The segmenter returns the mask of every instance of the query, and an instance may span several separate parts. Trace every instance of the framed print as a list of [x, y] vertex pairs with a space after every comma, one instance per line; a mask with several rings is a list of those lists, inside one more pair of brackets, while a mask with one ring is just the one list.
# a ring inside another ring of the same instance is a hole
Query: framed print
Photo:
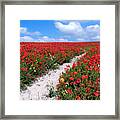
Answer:
[[71, 1], [15, 1], [17, 2], [9, 1], [5, 1], [1, 3], [1, 10], [2, 8], [1, 17], [1, 69], [1, 118], [4, 119], [73, 119], [119, 119], [119, 1], [113, 1], [75, 1], [69, 0]]

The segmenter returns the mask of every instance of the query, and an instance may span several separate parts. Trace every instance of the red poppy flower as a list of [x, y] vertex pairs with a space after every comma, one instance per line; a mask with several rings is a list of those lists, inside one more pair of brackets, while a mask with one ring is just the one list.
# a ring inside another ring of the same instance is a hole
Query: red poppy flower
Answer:
[[74, 64], [73, 62], [72, 68], [75, 68], [76, 66], [75, 62]]
[[70, 82], [70, 85], [73, 85], [73, 82]]
[[70, 77], [69, 80], [74, 80], [74, 78], [72, 77]]
[[79, 84], [81, 80], [79, 77], [76, 81], [77, 84]]
[[85, 80], [83, 79], [88, 79], [88, 75], [82, 75], [82, 79]]
[[79, 73], [75, 72], [73, 74], [75, 75]]
[[80, 100], [80, 96], [76, 96], [76, 100]]
[[89, 60], [84, 59], [83, 63], [84, 61], [85, 65], [88, 61]]
[[24, 67], [20, 69], [23, 71], [27, 71], [27, 68]]
[[77, 81], [73, 82], [74, 85], [78, 84], [75, 82]]
[[43, 62], [39, 62], [40, 66], [42, 63]]
[[72, 90], [71, 89], [67, 89], [67, 93], [72, 94]]
[[97, 91], [93, 93], [94, 95], [98, 97], [100, 93], [98, 92], [100, 91]]
[[90, 88], [86, 88], [86, 92], [89, 93], [91, 89]]
[[21, 61], [24, 62], [24, 60]]

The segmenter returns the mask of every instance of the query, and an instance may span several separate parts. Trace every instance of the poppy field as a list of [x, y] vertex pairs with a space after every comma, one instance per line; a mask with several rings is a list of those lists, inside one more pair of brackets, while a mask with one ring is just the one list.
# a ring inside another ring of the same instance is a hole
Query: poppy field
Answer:
[[26, 90], [28, 86], [30, 86], [35, 82], [37, 81], [37, 78], [41, 77], [48, 74], [49, 71], [59, 69], [59, 66], [63, 65], [65, 63], [70, 63], [72, 59], [78, 56], [75, 62], [70, 66], [71, 65], [66, 65], [65, 70], [65, 72], [63, 72], [59, 75], [59, 79], [56, 79], [58, 82], [54, 91], [50, 89], [50, 94], [49, 92], [50, 97], [55, 97], [56, 100], [99, 100], [100, 98], [100, 43], [98, 42], [20, 42], [20, 90], [22, 91]]

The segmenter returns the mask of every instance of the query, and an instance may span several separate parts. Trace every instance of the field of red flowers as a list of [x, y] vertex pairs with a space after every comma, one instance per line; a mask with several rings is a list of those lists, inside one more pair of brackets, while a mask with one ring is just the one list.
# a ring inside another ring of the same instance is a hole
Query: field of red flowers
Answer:
[[100, 83], [99, 85], [100, 79], [100, 71], [99, 73], [100, 67], [100, 49], [99, 42], [71, 42], [59, 42], [61, 43], [55, 42], [51, 42], [47, 43], [43, 42], [21, 42], [20, 45], [20, 88], [21, 90], [25, 90], [27, 86], [31, 85], [36, 79], [37, 78], [42, 76], [48, 73], [49, 70], [57, 69], [59, 65], [61, 65], [64, 63], [69, 63], [71, 59], [75, 57], [76, 56], [84, 54], [84, 56], [82, 56], [80, 60], [79, 60], [75, 63], [73, 63], [72, 67], [68, 66], [66, 66], [66, 72], [61, 75], [59, 79], [59, 83], [57, 86], [57, 99], [65, 100], [74, 99], [82, 99], [80, 100], [89, 99], [100, 99]]
[[67, 100], [99, 100], [100, 98], [100, 50], [98, 46], [94, 48], [90, 48], [82, 58], [75, 63], [73, 63], [72, 67], [68, 66], [66, 66], [66, 72], [61, 75], [59, 80], [60, 82], [61, 83], [57, 85], [57, 97], [58, 99]]

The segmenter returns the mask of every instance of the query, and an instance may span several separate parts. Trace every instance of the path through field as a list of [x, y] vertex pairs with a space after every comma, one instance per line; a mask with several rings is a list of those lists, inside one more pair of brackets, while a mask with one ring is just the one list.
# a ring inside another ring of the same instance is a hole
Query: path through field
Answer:
[[52, 97], [54, 98], [51, 98], [48, 96], [49, 95], [49, 91], [52, 85], [54, 88], [55, 89], [56, 89], [56, 85], [57, 85], [59, 81], [58, 80], [62, 72], [65, 72], [64, 68], [68, 65], [72, 66], [73, 63], [77, 61], [77, 59], [81, 59], [79, 58], [85, 55], [85, 53], [83, 54], [79, 56], [74, 57], [71, 61], [70, 63], [65, 63], [62, 65], [60, 65], [58, 69], [49, 71], [48, 74], [47, 74], [42, 77], [41, 77], [37, 79], [39, 80], [34, 83], [29, 87], [27, 87], [27, 90], [21, 92], [20, 95], [20, 99], [23, 100], [51, 100], [56, 98]]

